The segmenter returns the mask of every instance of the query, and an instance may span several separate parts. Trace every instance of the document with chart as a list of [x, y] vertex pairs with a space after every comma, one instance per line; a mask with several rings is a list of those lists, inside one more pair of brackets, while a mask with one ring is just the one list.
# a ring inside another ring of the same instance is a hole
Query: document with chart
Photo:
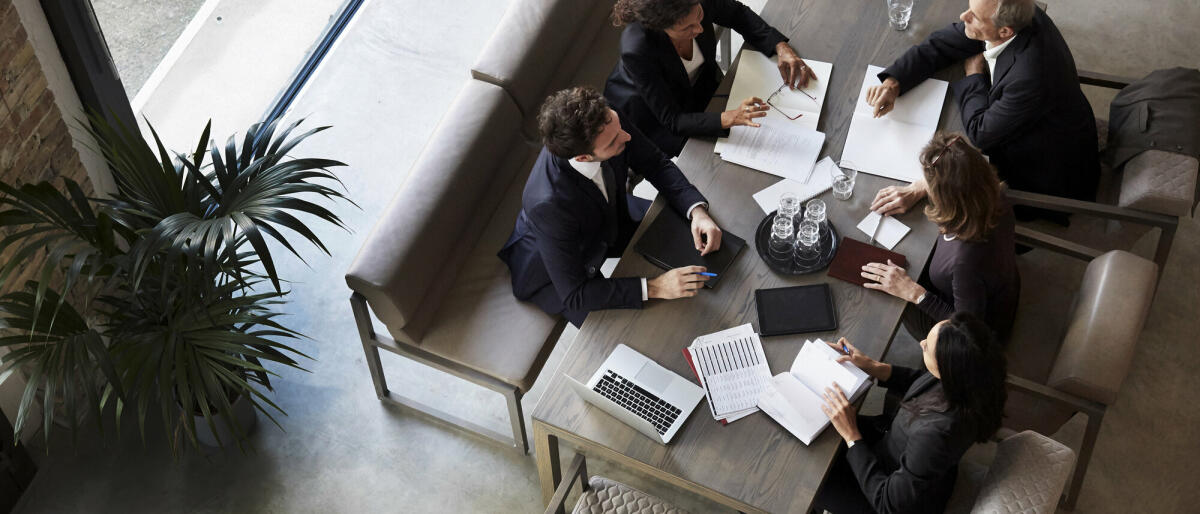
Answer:
[[758, 335], [751, 324], [744, 325], [696, 338], [688, 348], [684, 348], [683, 352], [705, 392], [714, 419], [724, 422], [730, 422], [757, 411], [758, 398], [772, 376]]
[[946, 81], [929, 79], [900, 96], [891, 112], [879, 118], [873, 118], [873, 108], [865, 101], [869, 87], [881, 84], [877, 76], [884, 69], [876, 66], [868, 66], [843, 150], [841, 165], [866, 173], [911, 182], [921, 178], [923, 173], [919, 160], [920, 152], [936, 131], [948, 86]]
[[798, 354], [789, 371], [781, 373], [770, 380], [759, 398], [758, 407], [769, 416], [807, 445], [811, 443], [831, 422], [822, 410], [824, 389], [836, 383], [852, 400], [870, 388], [870, 376], [851, 364], [836, 362], [840, 354], [819, 339], [814, 341], [806, 341]]
[[[765, 117], [756, 120], [777, 120], [816, 132], [832, 69], [833, 64], [806, 58], [805, 62], [818, 77], [801, 90], [795, 90], [785, 87], [779, 71], [777, 57], [769, 58], [756, 50], [746, 49], [741, 52], [735, 76], [725, 110], [740, 109], [741, 101], [751, 97], [758, 97], [770, 105]], [[730, 138], [718, 138], [713, 152], [724, 155]]]

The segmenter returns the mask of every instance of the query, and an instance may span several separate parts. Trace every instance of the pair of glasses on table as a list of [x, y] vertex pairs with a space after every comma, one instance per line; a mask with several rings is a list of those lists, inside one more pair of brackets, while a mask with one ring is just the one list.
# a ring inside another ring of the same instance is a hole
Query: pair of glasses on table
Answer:
[[[775, 104], [778, 97], [786, 90], [790, 90], [786, 83], [781, 85], [767, 98], [766, 102], [769, 106], [775, 109], [788, 119], [793, 121], [803, 116], [803, 113], [797, 114], [793, 116], [783, 109]], [[801, 89], [796, 90], [808, 98], [815, 104], [817, 104], [816, 97]]]

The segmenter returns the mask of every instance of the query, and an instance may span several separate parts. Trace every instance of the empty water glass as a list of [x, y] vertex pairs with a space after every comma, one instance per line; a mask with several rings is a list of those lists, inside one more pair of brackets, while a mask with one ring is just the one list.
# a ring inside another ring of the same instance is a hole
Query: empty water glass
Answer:
[[805, 220], [800, 225], [793, 248], [793, 257], [795, 265], [800, 268], [810, 268], [816, 265], [820, 259], [820, 247], [819, 242], [820, 238], [818, 225], [810, 220]]
[[826, 204], [821, 199], [812, 199], [805, 205], [804, 220], [813, 222], [819, 229], [820, 240], [823, 244], [830, 235], [828, 227], [826, 208]]
[[793, 226], [791, 220], [777, 216], [773, 223], [771, 235], [769, 241], [768, 249], [769, 257], [773, 260], [784, 263], [788, 262], [792, 255], [795, 238]]
[[889, 23], [892, 28], [899, 31], [906, 30], [908, 26], [914, 1], [912, 0], [886, 0], [888, 8], [889, 19]]
[[854, 168], [848, 167], [849, 163], [843, 161], [840, 166], [831, 166], [832, 184], [832, 195], [835, 199], [842, 200], [848, 200], [852, 195], [855, 183], [857, 172]]
[[795, 219], [801, 209], [801, 203], [799, 197], [794, 193], [788, 192], [780, 195], [779, 205], [777, 213], [777, 218], [785, 218], [791, 220], [795, 223]]

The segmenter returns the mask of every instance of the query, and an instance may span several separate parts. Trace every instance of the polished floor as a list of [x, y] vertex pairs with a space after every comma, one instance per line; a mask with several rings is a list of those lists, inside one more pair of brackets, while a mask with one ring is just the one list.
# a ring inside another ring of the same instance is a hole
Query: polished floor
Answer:
[[[307, 247], [310, 267], [295, 261], [281, 265], [281, 274], [295, 281], [287, 322], [312, 338], [301, 347], [313, 357], [306, 372], [282, 371], [275, 398], [290, 414], [279, 419], [284, 431], [263, 423], [253, 438], [255, 452], [192, 452], [174, 460], [156, 435], [145, 448], [129, 433], [120, 440], [85, 437], [73, 449], [69, 439], [59, 436], [17, 512], [539, 512], [541, 507], [534, 460], [426, 422], [376, 401], [350, 314], [342, 275], [378, 214], [399, 186], [448, 104], [467, 78], [469, 65], [494, 28], [508, 2], [499, 0], [439, 2], [369, 0], [293, 108], [293, 114], [334, 128], [311, 139], [301, 153], [344, 160], [351, 165], [340, 173], [349, 193], [362, 209], [343, 206], [337, 210], [354, 232], [320, 231], [334, 255], [328, 258]], [[1192, 470], [1200, 455], [1200, 414], [1191, 398], [1200, 393], [1200, 345], [1196, 345], [1200, 322], [1200, 222], [1185, 219], [1131, 370], [1119, 399], [1109, 410], [1077, 511], [1089, 513], [1192, 512], [1200, 500]], [[1194, 52], [1200, 5], [1190, 0], [1050, 0], [1050, 12], [1066, 36], [1081, 68], [1136, 77], [1161, 67], [1200, 65]], [[392, 389], [452, 407], [505, 431], [507, 415], [499, 396], [386, 354], [384, 363]], [[695, 512], [721, 511], [718, 507], [654, 481], [590, 460], [588, 468], [671, 499]], [[1083, 268], [1077, 263], [1038, 251], [1023, 256], [1023, 268], [1055, 274], [1063, 284]], [[527, 412], [534, 407], [565, 346], [561, 343], [525, 402]], [[1118, 237], [1145, 254], [1151, 247], [1153, 234]], [[1057, 436], [1070, 443], [1079, 434], [1071, 425]], [[893, 345], [911, 348], [912, 340], [900, 336]], [[1076, 231], [1096, 228], [1095, 224], [1077, 223]], [[457, 44], [445, 44], [450, 33]]]

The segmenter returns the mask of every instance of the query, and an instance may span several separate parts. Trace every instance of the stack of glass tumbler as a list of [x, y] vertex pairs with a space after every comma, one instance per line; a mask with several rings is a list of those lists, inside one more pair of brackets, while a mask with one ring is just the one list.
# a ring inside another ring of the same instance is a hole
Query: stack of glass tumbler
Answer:
[[801, 208], [800, 200], [795, 194], [786, 193], [780, 197], [779, 207], [773, 220], [771, 235], [769, 241], [769, 258], [780, 266], [800, 270], [807, 270], [816, 266], [832, 238], [826, 216], [826, 205], [821, 199], [812, 199]]

